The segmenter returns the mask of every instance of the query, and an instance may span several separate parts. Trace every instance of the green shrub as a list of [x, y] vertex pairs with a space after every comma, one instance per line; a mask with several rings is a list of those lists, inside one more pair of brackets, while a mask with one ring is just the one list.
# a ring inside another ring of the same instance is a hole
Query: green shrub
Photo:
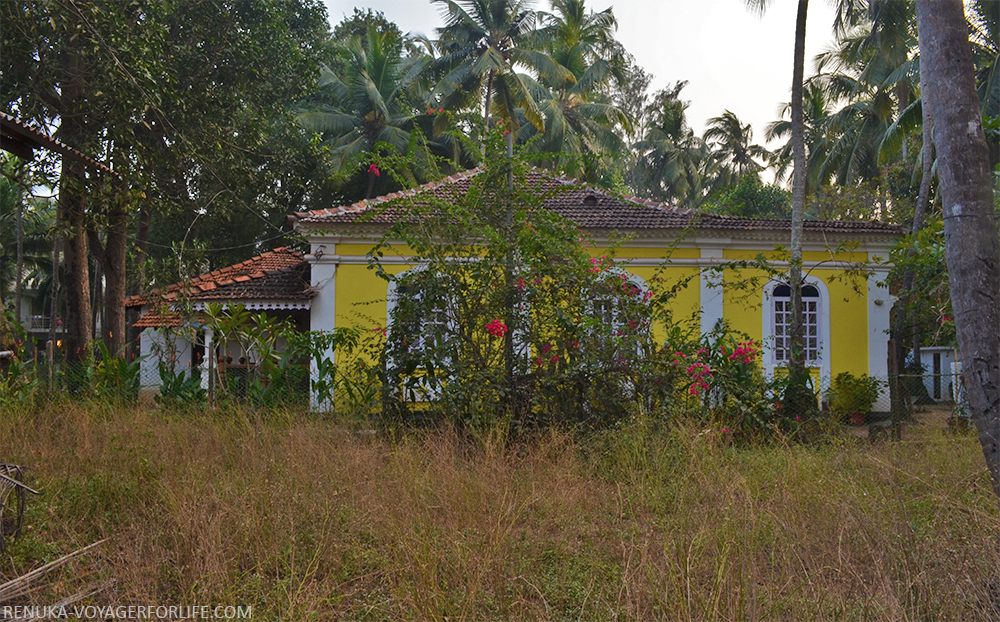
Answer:
[[833, 411], [840, 413], [846, 413], [855, 412], [868, 413], [879, 397], [882, 386], [882, 381], [863, 373], [859, 378], [848, 372], [842, 372], [835, 377], [826, 393], [826, 399]]

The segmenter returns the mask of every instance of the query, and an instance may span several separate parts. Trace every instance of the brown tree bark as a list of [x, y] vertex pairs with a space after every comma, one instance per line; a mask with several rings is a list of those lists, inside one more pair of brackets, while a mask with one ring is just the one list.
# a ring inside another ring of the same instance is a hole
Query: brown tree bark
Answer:
[[127, 212], [118, 203], [120, 197], [112, 197], [111, 200], [114, 205], [108, 209], [108, 225], [106, 242], [102, 245], [96, 233], [90, 232], [90, 250], [101, 266], [105, 282], [101, 337], [112, 355], [123, 356], [126, 340], [126, 324], [125, 303], [127, 292], [127, 283], [125, 266], [127, 254]]
[[807, 409], [811, 405], [815, 409], [815, 397], [807, 394], [806, 350], [804, 336], [802, 290], [802, 242], [807, 176], [807, 160], [805, 148], [803, 102], [804, 54], [808, 0], [799, 0], [797, 7], [791, 100], [793, 169], [789, 283], [791, 292], [791, 356], [789, 362], [789, 373], [792, 380], [789, 406], [797, 410]]
[[977, 95], [962, 0], [918, 0], [916, 4], [922, 72], [926, 77], [924, 100], [934, 120], [934, 135], [938, 158], [938, 175], [943, 205], [947, 265], [964, 378], [971, 410], [995, 491], [1000, 498], [1000, 241], [993, 206], [992, 177]]

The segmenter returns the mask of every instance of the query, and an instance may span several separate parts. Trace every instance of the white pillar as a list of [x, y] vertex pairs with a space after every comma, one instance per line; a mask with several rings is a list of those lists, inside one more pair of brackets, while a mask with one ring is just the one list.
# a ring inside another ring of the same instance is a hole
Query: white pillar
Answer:
[[201, 387], [207, 391], [209, 388], [209, 382], [212, 368], [214, 367], [213, 362], [214, 358], [213, 353], [213, 345], [214, 331], [210, 328], [205, 327], [205, 351], [201, 367], [202, 371], [201, 378]]
[[[884, 380], [888, 379], [888, 345], [890, 325], [890, 312], [896, 298], [890, 296], [886, 283], [888, 271], [885, 267], [875, 266], [867, 284], [868, 320], [868, 376]], [[888, 402], [888, 386], [884, 385], [883, 390], [883, 399]], [[874, 254], [870, 254], [870, 260], [874, 266], [875, 260]]]
[[[310, 330], [330, 332], [336, 328], [336, 273], [337, 265], [334, 244], [321, 245], [313, 244], [312, 253], [307, 258], [311, 265], [311, 286], [317, 293], [310, 303]], [[315, 411], [333, 411], [334, 404], [321, 398], [310, 389], [310, 408]], [[311, 386], [317, 377], [317, 361], [310, 361]], [[332, 348], [321, 355], [332, 360], [335, 355]]]
[[[724, 290], [722, 274], [704, 265], [700, 271], [700, 298], [701, 320], [701, 331], [703, 335], [713, 330], [718, 322], [724, 318]], [[722, 248], [702, 248], [701, 253], [702, 259], [714, 263], [720, 263], [723, 258]]]

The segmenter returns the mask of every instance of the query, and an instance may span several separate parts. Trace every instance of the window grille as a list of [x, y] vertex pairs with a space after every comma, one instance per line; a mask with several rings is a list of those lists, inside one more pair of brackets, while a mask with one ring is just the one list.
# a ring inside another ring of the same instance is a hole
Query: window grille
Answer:
[[[790, 287], [784, 284], [775, 287], [772, 294], [774, 326], [774, 358], [777, 363], [787, 363], [791, 357], [791, 326], [792, 312]], [[817, 362], [822, 345], [819, 328], [819, 306], [820, 298], [818, 289], [810, 284], [802, 287], [803, 315], [803, 328], [805, 352], [805, 360], [807, 364]]]

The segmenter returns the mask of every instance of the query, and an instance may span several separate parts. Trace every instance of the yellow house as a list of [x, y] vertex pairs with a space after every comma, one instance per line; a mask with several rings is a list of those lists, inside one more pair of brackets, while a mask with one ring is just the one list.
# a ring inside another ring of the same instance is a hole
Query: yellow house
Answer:
[[[618, 196], [572, 180], [534, 171], [528, 175], [528, 184], [544, 189], [559, 189], [542, 206], [566, 218], [593, 238], [597, 254], [623, 236], [626, 242], [616, 244], [615, 259], [639, 288], [656, 274], [678, 281], [688, 279], [699, 284], [682, 290], [675, 299], [675, 317], [699, 316], [702, 333], [710, 331], [721, 320], [763, 344], [764, 371], [770, 375], [787, 361], [789, 310], [789, 286], [753, 264], [762, 254], [775, 268], [787, 267], [786, 254], [776, 248], [789, 244], [790, 222], [706, 214], [632, 197]], [[815, 221], [805, 221], [803, 264], [807, 360], [822, 387], [840, 372], [887, 377], [887, 346], [891, 300], [885, 282], [889, 248], [901, 234], [898, 227], [879, 222]], [[292, 217], [294, 229], [310, 243], [306, 259], [311, 266], [310, 329], [327, 331], [358, 322], [359, 311], [391, 330], [389, 308], [392, 303], [394, 282], [388, 284], [369, 268], [368, 254], [399, 218], [407, 217], [405, 197], [418, 201], [423, 193], [443, 201], [467, 192], [478, 168], [411, 190], [335, 208], [298, 213]], [[406, 246], [397, 245], [380, 260], [386, 271], [397, 275], [418, 265]], [[755, 291], [746, 291], [747, 283], [756, 283]]]
[[[526, 180], [531, 186], [551, 191], [542, 207], [570, 220], [593, 240], [593, 252], [600, 255], [613, 245], [618, 269], [641, 290], [656, 275], [669, 281], [689, 281], [673, 300], [674, 318], [692, 317], [706, 334], [721, 321], [761, 343], [764, 372], [772, 375], [788, 358], [789, 288], [776, 274], [787, 266], [787, 254], [777, 248], [789, 244], [790, 222], [706, 214], [632, 197], [618, 196], [569, 179], [533, 170]], [[368, 255], [399, 218], [410, 218], [405, 197], [419, 202], [422, 194], [447, 201], [467, 192], [478, 168], [418, 188], [344, 206], [295, 214], [291, 219], [295, 231], [306, 239], [310, 247], [304, 255], [290, 249], [278, 249], [149, 296], [130, 299], [127, 306], [141, 308], [144, 315], [136, 326], [147, 328], [177, 325], [182, 320], [161, 305], [184, 293], [189, 309], [212, 301], [239, 303], [264, 313], [289, 315], [300, 329], [327, 331], [368, 321], [390, 330], [395, 283], [388, 283], [371, 269]], [[804, 297], [808, 363], [821, 388], [840, 372], [887, 378], [887, 341], [892, 300], [884, 283], [889, 267], [883, 260], [900, 234], [900, 228], [879, 222], [811, 221], [804, 223]], [[178, 344], [179, 364], [194, 367], [223, 353], [204, 355], [212, 346], [212, 335], [204, 329], [191, 344]], [[393, 243], [380, 262], [386, 271], [397, 275], [420, 266], [407, 246]], [[156, 349], [163, 338], [149, 330], [143, 337], [143, 353]], [[155, 384], [155, 363], [148, 363], [149, 384]], [[235, 358], [253, 353], [228, 353]]]

